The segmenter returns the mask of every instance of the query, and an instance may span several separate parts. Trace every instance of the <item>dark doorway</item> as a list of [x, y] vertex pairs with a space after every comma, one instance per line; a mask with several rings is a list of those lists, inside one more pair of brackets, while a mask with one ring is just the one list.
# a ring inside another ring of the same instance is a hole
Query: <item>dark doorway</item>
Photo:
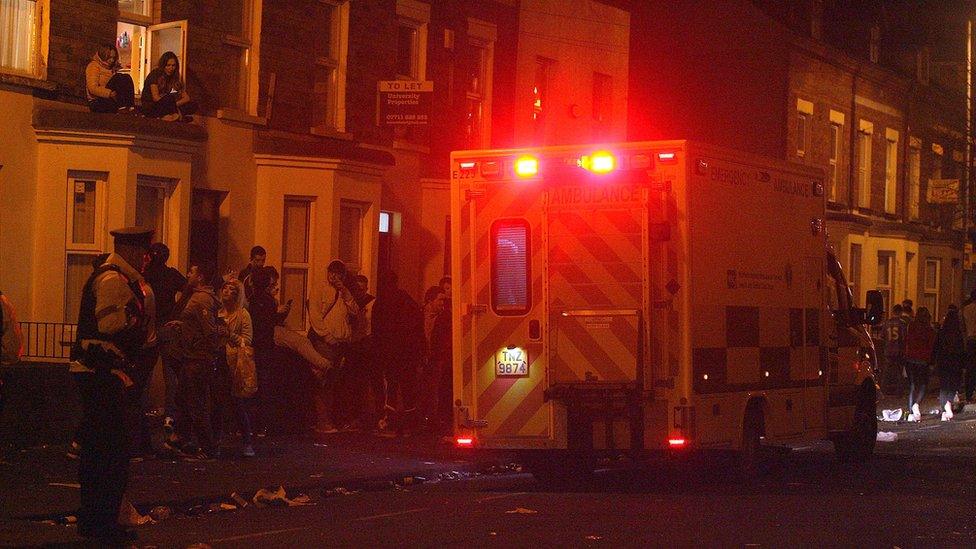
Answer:
[[220, 205], [225, 196], [224, 192], [202, 189], [193, 189], [192, 198], [190, 229], [189, 256], [190, 265], [205, 265], [211, 268], [211, 272], [217, 272], [220, 237], [220, 216], [219, 211]]

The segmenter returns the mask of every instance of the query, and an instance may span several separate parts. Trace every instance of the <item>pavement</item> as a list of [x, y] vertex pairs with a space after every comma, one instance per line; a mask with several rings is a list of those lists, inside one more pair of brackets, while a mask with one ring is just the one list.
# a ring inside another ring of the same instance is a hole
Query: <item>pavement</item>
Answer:
[[[258, 490], [284, 488], [289, 498], [304, 494], [340, 493], [359, 490], [391, 490], [403, 485], [472, 476], [481, 466], [457, 457], [452, 446], [430, 436], [388, 438], [369, 433], [349, 432], [305, 438], [258, 438], [255, 444], [257, 456], [252, 458], [239, 457], [240, 446], [224, 446], [222, 459], [214, 461], [148, 458], [131, 462], [128, 496], [140, 513], [147, 514], [156, 507], [166, 507], [174, 515], [204, 514], [212, 504], [234, 504], [233, 494], [250, 503]], [[73, 533], [79, 498], [76, 460], [67, 457], [65, 444], [18, 448], [8, 446], [0, 449], [0, 485], [4, 488], [0, 502], [0, 544], [47, 543], [77, 541]]]

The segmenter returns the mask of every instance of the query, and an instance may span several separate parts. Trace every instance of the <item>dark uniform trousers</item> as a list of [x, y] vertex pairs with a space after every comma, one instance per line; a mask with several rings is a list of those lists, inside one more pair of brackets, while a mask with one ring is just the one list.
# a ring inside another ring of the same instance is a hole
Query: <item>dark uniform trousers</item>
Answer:
[[84, 416], [83, 425], [87, 427], [80, 455], [79, 472], [81, 506], [79, 517], [79, 529], [91, 535], [110, 532], [118, 527], [118, 515], [128, 479], [128, 442], [125, 421], [125, 399], [123, 382], [115, 375], [104, 369], [94, 373], [78, 375]]

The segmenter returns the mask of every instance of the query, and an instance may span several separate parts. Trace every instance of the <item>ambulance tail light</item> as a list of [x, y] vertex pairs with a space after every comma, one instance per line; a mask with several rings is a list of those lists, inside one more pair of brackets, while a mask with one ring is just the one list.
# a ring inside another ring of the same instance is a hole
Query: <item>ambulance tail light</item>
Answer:
[[535, 156], [525, 155], [516, 159], [514, 167], [514, 170], [517, 176], [524, 178], [534, 177], [534, 176], [538, 175], [539, 167], [539, 160]]
[[617, 161], [614, 155], [606, 151], [598, 151], [586, 156], [581, 156], [577, 162], [577, 165], [595, 174], [605, 174], [614, 171], [617, 165]]
[[677, 449], [684, 448], [687, 444], [687, 440], [683, 437], [679, 437], [675, 436], [677, 437], [672, 437], [668, 439], [668, 443], [669, 447], [673, 449]]
[[677, 162], [677, 153], [673, 151], [666, 151], [657, 153], [657, 158], [660, 163], [665, 164], [669, 164]]
[[460, 448], [472, 448], [474, 445], [474, 438], [466, 436], [456, 437], [456, 445]]

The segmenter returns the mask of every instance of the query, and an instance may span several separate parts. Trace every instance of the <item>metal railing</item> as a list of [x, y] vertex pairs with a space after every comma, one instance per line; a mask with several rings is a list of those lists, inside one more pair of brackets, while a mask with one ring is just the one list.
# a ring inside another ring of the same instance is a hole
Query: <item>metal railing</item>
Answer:
[[71, 348], [75, 340], [76, 324], [49, 322], [20, 322], [23, 338], [24, 353], [22, 359], [29, 361], [46, 361], [67, 362], [70, 357]]

